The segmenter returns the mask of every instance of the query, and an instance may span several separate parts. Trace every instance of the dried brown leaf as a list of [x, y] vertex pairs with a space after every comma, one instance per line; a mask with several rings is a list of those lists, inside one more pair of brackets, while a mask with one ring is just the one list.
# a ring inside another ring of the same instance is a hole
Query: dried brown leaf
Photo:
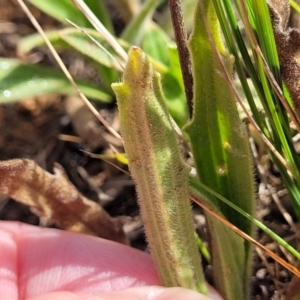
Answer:
[[293, 100], [296, 109], [296, 113], [300, 116], [300, 31], [294, 28], [287, 28], [287, 26], [290, 14], [290, 7], [289, 0], [268, 0], [268, 3], [270, 11], [272, 22], [280, 63], [280, 69], [283, 80], [286, 84]]
[[117, 218], [113, 218], [99, 205], [81, 195], [68, 179], [63, 169], [59, 164], [55, 164], [54, 170], [54, 174], [50, 174], [37, 165], [34, 161], [26, 159], [13, 159], [15, 160], [0, 161], [0, 192], [8, 195], [17, 201], [29, 206], [39, 215], [52, 220], [61, 228], [67, 230], [89, 234], [116, 241], [121, 243], [128, 244], [128, 241], [123, 231], [121, 222]]

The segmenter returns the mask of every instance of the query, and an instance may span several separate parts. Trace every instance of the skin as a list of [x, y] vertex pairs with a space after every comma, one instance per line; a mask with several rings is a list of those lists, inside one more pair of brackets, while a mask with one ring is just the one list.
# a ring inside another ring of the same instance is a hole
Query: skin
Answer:
[[215, 292], [210, 289], [210, 299], [195, 292], [181, 288], [163, 288], [159, 286], [159, 280], [152, 261], [150, 255], [123, 245], [99, 238], [53, 229], [47, 229], [15, 222], [8, 222], [0, 221], [0, 300], [4, 299], [19, 300], [27, 299], [34, 300], [94, 300], [98, 299], [105, 300], [136, 300], [140, 299], [147, 300], [177, 300], [181, 299], [192, 300], [198, 300], [221, 299]]

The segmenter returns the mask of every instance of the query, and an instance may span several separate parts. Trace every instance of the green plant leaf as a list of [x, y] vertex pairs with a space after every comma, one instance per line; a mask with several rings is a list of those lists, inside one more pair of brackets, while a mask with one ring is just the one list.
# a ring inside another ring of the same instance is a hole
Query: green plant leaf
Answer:
[[[64, 28], [66, 29], [51, 31], [45, 31], [46, 35], [52, 44], [57, 48], [69, 49], [73, 49], [96, 62], [107, 67], [116, 69], [120, 69], [120, 67], [115, 60], [118, 60], [118, 56], [114, 52], [108, 45], [104, 40], [101, 34], [94, 30], [90, 29], [86, 29], [86, 32], [98, 41], [115, 59], [114, 60], [108, 55], [92, 41], [86, 34], [75, 28]], [[33, 49], [37, 47], [45, 46], [45, 43], [42, 37], [38, 34], [34, 34], [23, 38], [22, 38], [18, 44], [18, 52], [20, 55], [24, 55], [28, 53]], [[129, 49], [129, 44], [121, 40], [117, 40], [123, 48], [127, 50]]]
[[[46, 32], [47, 37], [56, 48], [68, 49], [72, 49], [82, 54], [98, 64], [109, 68], [109, 74], [103, 70], [99, 71], [101, 78], [105, 77], [107, 82], [110, 80], [116, 80], [117, 73], [113, 70], [120, 70], [120, 67], [117, 63], [118, 57], [115, 53], [99, 33], [91, 29], [86, 29], [87, 33], [97, 40], [101, 45], [107, 49], [115, 59], [115, 61], [101, 49], [91, 41], [89, 37], [79, 30], [74, 28], [67, 28], [65, 29]], [[156, 69], [162, 73], [162, 82], [167, 104], [171, 114], [176, 122], [181, 127], [185, 124], [187, 117], [187, 113], [181, 72], [176, 46], [170, 46], [162, 51], [169, 57], [166, 59], [169, 63], [169, 67], [157, 60], [150, 58]], [[42, 38], [39, 34], [34, 34], [21, 39], [18, 45], [18, 53], [21, 55], [25, 55], [33, 49], [37, 47], [45, 46], [44, 40]], [[124, 49], [129, 49], [129, 44], [121, 39], [117, 40]], [[166, 47], [168, 43], [164, 43], [162, 47]]]
[[[103, 50], [94, 45], [90, 38], [86, 34], [75, 28], [66, 28], [61, 30], [47, 31], [45, 33], [49, 40], [55, 47], [65, 49], [74, 49], [76, 50], [97, 62], [105, 66], [118, 69], [120, 68]], [[38, 34], [32, 34], [21, 39], [18, 44], [18, 51], [19, 55], [26, 55], [35, 48], [45, 46], [45, 43], [42, 37]], [[92, 29], [86, 29], [86, 32], [98, 41], [118, 61], [118, 57], [112, 49], [103, 38], [101, 34]], [[157, 71], [163, 74], [168, 71], [168, 67], [161, 62], [149, 57], [152, 63]], [[126, 50], [129, 50], [130, 44], [121, 39], [117, 39], [118, 43]]]
[[184, 86], [182, 76], [181, 69], [178, 56], [177, 48], [175, 44], [170, 44], [167, 49], [169, 56], [169, 67], [166, 72], [162, 73], [162, 84], [167, 105], [171, 115], [178, 125], [181, 127], [186, 123], [188, 116], [185, 97]]
[[100, 0], [97, 1], [93, 0], [85, 0], [85, 2], [91, 10], [95, 15], [101, 22], [109, 32], [114, 33], [114, 31], [109, 11], [108, 11], [106, 3], [104, 3], [108, 1]]
[[159, 75], [154, 69], [148, 58], [141, 49], [134, 47], [130, 50], [122, 82], [113, 84], [112, 87], [116, 94], [119, 110], [122, 135], [131, 173], [136, 183], [140, 208], [151, 253], [163, 284], [167, 286], [179, 286], [206, 293], [206, 284], [202, 273], [200, 259], [194, 234], [193, 221], [189, 199], [188, 180], [189, 169], [183, 162], [179, 151], [178, 144], [163, 97]]
[[89, 33], [91, 37], [95, 38], [111, 55], [110, 55], [97, 45], [84, 33], [80, 31], [75, 32], [71, 33], [61, 33], [60, 35], [64, 42], [65, 42], [73, 49], [84, 55], [86, 57], [92, 59], [100, 77], [105, 86], [109, 88], [111, 83], [117, 80], [118, 74], [116, 70], [120, 70], [120, 66], [117, 61], [118, 61], [118, 57], [116, 55], [112, 55], [115, 53], [97, 32], [93, 30], [89, 30], [92, 34]]
[[[16, 59], [0, 58], [0, 103], [16, 101], [29, 97], [38, 96], [44, 94], [56, 93], [65, 94], [75, 93], [74, 89], [65, 76], [59, 71], [48, 68], [35, 65], [24, 64]], [[83, 81], [77, 81], [77, 83], [82, 92], [88, 97], [106, 102], [112, 101], [111, 95], [101, 91], [98, 86], [94, 86]]]
[[156, 7], [159, 3], [159, 1], [157, 0], [147, 0], [143, 6], [140, 12], [131, 21], [124, 30], [121, 35], [121, 38], [130, 43], [134, 45], [140, 45], [141, 40], [145, 30], [145, 27], [151, 19]]
[[[206, 213], [207, 221], [210, 233], [209, 245], [211, 249], [213, 269], [213, 275], [217, 285], [218, 291], [222, 293], [226, 300], [232, 299], [247, 299], [243, 286], [245, 283], [243, 279], [244, 275], [243, 267], [245, 263], [245, 252], [243, 251], [245, 242], [243, 238], [237, 235], [231, 229], [227, 227], [220, 221]], [[218, 204], [219, 202], [217, 198], [207, 193], [203, 193], [203, 189], [199, 185], [196, 179], [190, 178], [189, 182], [190, 186], [191, 194], [226, 219], [226, 218], [220, 209]], [[245, 298], [235, 298], [231, 295], [245, 295]], [[222, 282], [222, 287], [219, 287], [220, 282]], [[239, 280], [237, 281], [231, 281], [233, 280]]]
[[271, 238], [288, 251], [297, 259], [300, 260], [300, 253], [287, 242], [282, 238], [280, 237], [265, 225], [261, 222], [249, 214], [244, 211], [239, 207], [230, 201], [202, 183], [192, 176], [190, 176], [189, 181], [190, 192], [193, 197], [200, 201], [205, 203], [209, 208], [217, 212], [219, 210], [215, 204], [221, 201], [233, 209], [239, 214], [247, 219], [260, 229], [270, 236]]
[[[29, 2], [47, 14], [59, 21], [65, 24], [68, 24], [67, 19], [72, 21], [79, 26], [93, 28], [89, 21], [85, 17], [75, 5], [69, 0], [53, 0], [49, 1], [29, 0]], [[113, 33], [113, 27], [105, 4], [103, 0], [96, 1], [94, 0], [84, 0], [87, 5], [95, 15], [110, 32]]]
[[[34, 34], [26, 36], [20, 39], [20, 40], [17, 45], [17, 51], [20, 56], [26, 55], [27, 54], [35, 48], [45, 46], [45, 44], [44, 40], [39, 33], [34, 33]], [[57, 49], [61, 48], [65, 49], [69, 46], [61, 39], [60, 32], [64, 32], [66, 30], [68, 33], [68, 29], [64, 29], [62, 30], [53, 30], [45, 31], [45, 33], [47, 37], [53, 46]]]
[[45, 1], [33, 0], [29, 0], [29, 2], [38, 8], [42, 11], [59, 21], [63, 23], [67, 23], [66, 19], [68, 19], [72, 21], [78, 25], [78, 26], [87, 27], [91, 27], [91, 25], [87, 19], [85, 17], [76, 7], [70, 0], [57, 0]]
[[[255, 203], [253, 177], [251, 163], [251, 158], [247, 135], [240, 121], [233, 94], [230, 89], [220, 58], [229, 74], [233, 74], [233, 59], [223, 46], [219, 25], [212, 0], [198, 1], [196, 10], [195, 21], [189, 44], [191, 53], [194, 83], [194, 111], [192, 121], [184, 128], [190, 139], [191, 146], [198, 176], [200, 181], [237, 205], [249, 214], [253, 216]], [[244, 241], [233, 232], [229, 244], [219, 236], [219, 232], [223, 232], [222, 225], [214, 218], [207, 214], [209, 229], [212, 237], [211, 242], [211, 248], [213, 272], [217, 288], [227, 300], [247, 299], [249, 292], [249, 282], [251, 269], [250, 265], [252, 248], [248, 242]], [[212, 203], [220, 213], [236, 226], [253, 237], [254, 227], [250, 221], [246, 221], [239, 215], [222, 203]], [[229, 258], [228, 253], [235, 253], [236, 257]]]
[[[60, 32], [59, 34], [63, 41], [67, 43], [69, 46], [85, 56], [90, 58], [94, 61], [98, 63], [107, 67], [117, 69], [121, 67], [117, 63], [118, 58], [113, 51], [103, 39], [100, 34], [93, 30], [88, 30], [88, 33], [100, 43], [111, 55], [110, 56], [102, 49], [98, 46], [87, 36], [82, 32], [75, 30], [77, 31]], [[111, 56], [115, 58], [115, 60], [112, 59]], [[127, 50], [129, 47], [127, 44]]]
[[166, 51], [168, 46], [172, 41], [160, 27], [156, 24], [152, 22], [149, 22], [149, 24], [145, 30], [142, 40], [142, 41], [141, 45], [143, 50], [153, 58], [163, 63], [168, 66], [170, 63], [168, 52]]
[[[51, 42], [57, 49], [60, 48], [70, 50], [74, 50], [80, 53], [92, 61], [92, 63], [97, 70], [104, 86], [109, 93], [110, 89], [110, 83], [116, 81], [118, 74], [116, 70], [121, 70], [121, 66], [117, 63], [118, 57], [105, 41], [101, 35], [97, 31], [90, 29], [86, 29], [86, 32], [107, 50], [111, 55], [109, 55], [97, 45], [83, 32], [75, 28], [68, 28], [60, 30], [45, 32]], [[24, 55], [36, 47], [46, 46], [43, 39], [38, 33], [24, 38], [18, 43], [18, 52], [20, 55]], [[128, 44], [120, 40], [120, 44], [123, 45], [125, 49], [129, 49]]]

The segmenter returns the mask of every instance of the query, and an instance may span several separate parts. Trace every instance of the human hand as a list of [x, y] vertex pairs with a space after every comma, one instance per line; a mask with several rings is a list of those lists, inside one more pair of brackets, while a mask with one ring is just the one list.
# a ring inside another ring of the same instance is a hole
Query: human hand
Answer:
[[28, 299], [35, 300], [94, 300], [98, 299], [131, 300], [145, 299], [152, 300], [184, 299], [189, 300], [197, 300], [222, 299], [211, 290], [209, 298], [190, 290], [179, 288], [164, 288], [159, 286], [159, 280], [150, 255], [135, 249], [103, 239], [54, 229], [46, 229], [15, 222], [8, 222], [0, 221], [0, 292], [0, 300]]

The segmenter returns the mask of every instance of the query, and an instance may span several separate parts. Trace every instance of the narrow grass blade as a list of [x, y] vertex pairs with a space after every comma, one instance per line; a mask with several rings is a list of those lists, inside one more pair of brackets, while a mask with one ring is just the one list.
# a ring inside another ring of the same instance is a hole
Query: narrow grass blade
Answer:
[[262, 223], [233, 203], [210, 188], [205, 185], [194, 178], [190, 177], [189, 181], [190, 193], [195, 198], [200, 200], [217, 213], [222, 214], [218, 210], [217, 206], [214, 204], [221, 201], [233, 209], [251, 222], [256, 226], [267, 234], [275, 241], [282, 246], [299, 260], [300, 260], [300, 253], [283, 239]]

